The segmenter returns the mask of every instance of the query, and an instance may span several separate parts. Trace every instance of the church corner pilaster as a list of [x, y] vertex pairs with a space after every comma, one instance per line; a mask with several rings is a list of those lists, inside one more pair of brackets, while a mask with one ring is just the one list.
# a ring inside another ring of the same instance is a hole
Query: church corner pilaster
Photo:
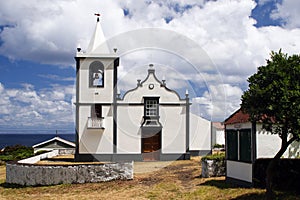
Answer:
[[189, 152], [190, 138], [190, 100], [188, 92], [186, 92], [186, 99], [185, 97], [186, 101], [186, 150], [187, 154]]

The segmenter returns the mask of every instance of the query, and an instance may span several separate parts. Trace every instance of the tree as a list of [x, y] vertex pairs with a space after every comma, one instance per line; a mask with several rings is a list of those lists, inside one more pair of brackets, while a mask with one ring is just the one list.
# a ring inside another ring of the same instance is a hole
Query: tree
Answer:
[[267, 168], [267, 182], [266, 180], [267, 198], [270, 199], [273, 197], [273, 189], [272, 180], [278, 162], [290, 144], [300, 140], [300, 55], [294, 55], [290, 56], [282, 53], [280, 49], [278, 53], [272, 51], [270, 60], [267, 60], [266, 66], [259, 67], [257, 73], [248, 78], [249, 88], [242, 96], [242, 100], [241, 107], [244, 112], [250, 114], [251, 121], [256, 122], [258, 121], [262, 123], [264, 129], [272, 134], [277, 134], [281, 139], [281, 148], [270, 162]]

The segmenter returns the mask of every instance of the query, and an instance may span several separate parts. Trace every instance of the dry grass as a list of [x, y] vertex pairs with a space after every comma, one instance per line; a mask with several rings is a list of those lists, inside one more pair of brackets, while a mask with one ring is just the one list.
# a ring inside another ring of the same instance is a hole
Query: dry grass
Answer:
[[[199, 163], [199, 158], [188, 161], [177, 161], [170, 163], [165, 167], [161, 169], [154, 163], [150, 163], [150, 169], [144, 164], [139, 165], [139, 173], [135, 174], [134, 180], [128, 181], [114, 181], [103, 183], [77, 184], [67, 184], [54, 186], [32, 187], [15, 187], [4, 183], [5, 177], [5, 166], [0, 166], [0, 199], [90, 199], [165, 199], [211, 199], [215, 200], [220, 199], [264, 199], [264, 190], [234, 187], [225, 183], [224, 177], [204, 179], [199, 177], [201, 171]], [[278, 199], [300, 199], [298, 197], [285, 194], [278, 194]], [[158, 170], [152, 172], [151, 166]], [[140, 167], [144, 168], [147, 172], [143, 172]]]

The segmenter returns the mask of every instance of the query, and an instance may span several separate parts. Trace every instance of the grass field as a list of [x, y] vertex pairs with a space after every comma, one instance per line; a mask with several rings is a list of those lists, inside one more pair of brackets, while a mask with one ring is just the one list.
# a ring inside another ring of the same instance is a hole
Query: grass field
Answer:
[[[188, 161], [175, 161], [163, 168], [152, 172], [140, 172], [135, 175], [133, 180], [129, 181], [114, 181], [102, 183], [78, 184], [68, 184], [52, 186], [28, 187], [16, 187], [11, 185], [5, 184], [5, 166], [0, 166], [0, 199], [86, 199], [146, 199], [206, 199], [210, 199], [214, 200], [221, 199], [253, 199], [257, 200], [265, 198], [265, 190], [260, 189], [244, 188], [237, 187], [225, 183], [224, 177], [216, 178], [200, 178], [201, 171], [198, 158]], [[277, 199], [300, 199], [297, 195], [282, 193], [277, 193]]]

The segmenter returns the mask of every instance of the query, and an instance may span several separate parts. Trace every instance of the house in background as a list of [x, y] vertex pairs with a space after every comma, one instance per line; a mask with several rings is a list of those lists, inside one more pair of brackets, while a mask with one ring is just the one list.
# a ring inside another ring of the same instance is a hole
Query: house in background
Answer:
[[85, 52], [78, 49], [76, 56], [76, 145], [75, 161], [87, 161], [98, 160], [102, 161], [147, 160], [166, 160], [189, 159], [190, 153], [194, 155], [203, 155], [211, 152], [211, 123], [207, 120], [190, 113], [190, 104], [188, 90], [183, 98], [175, 91], [167, 88], [167, 80], [159, 80], [155, 74], [155, 68], [151, 63], [145, 71], [144, 81], [137, 77], [137, 83], [136, 87], [128, 91], [122, 96], [119, 93], [119, 88], [117, 80], [118, 76], [118, 68], [120, 59], [116, 52], [111, 51], [106, 43], [99, 20], [97, 18], [96, 28], [88, 48]]
[[[263, 158], [273, 158], [279, 150], [281, 146], [281, 138], [277, 135], [273, 135], [269, 132], [262, 129], [262, 124], [258, 122], [259, 123], [252, 123], [248, 114], [244, 113], [239, 109], [228, 118], [225, 120], [226, 152], [226, 180], [244, 185], [252, 186], [253, 184], [254, 164], [256, 159]], [[286, 151], [283, 156], [286, 158], [294, 158], [295, 156], [299, 156], [299, 143], [295, 142], [290, 145]]]
[[63, 150], [71, 154], [73, 154], [75, 151], [75, 143], [68, 141], [59, 137], [55, 137], [51, 139], [34, 145], [31, 147], [34, 149], [34, 153], [38, 152], [39, 151], [46, 151], [59, 150]]
[[225, 145], [225, 128], [224, 123], [220, 122], [212, 122], [212, 145], [214, 148], [214, 145]]

